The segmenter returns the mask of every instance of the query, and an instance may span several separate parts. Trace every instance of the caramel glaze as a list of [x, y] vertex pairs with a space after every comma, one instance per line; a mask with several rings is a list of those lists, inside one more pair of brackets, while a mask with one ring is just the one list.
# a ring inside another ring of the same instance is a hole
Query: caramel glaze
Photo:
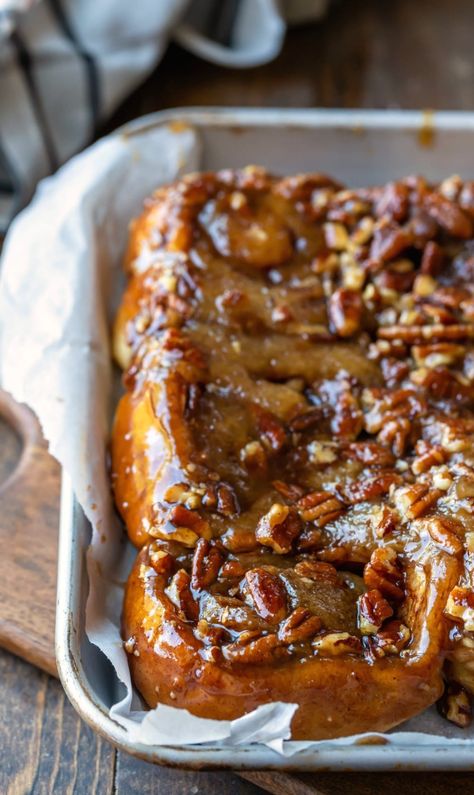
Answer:
[[379, 188], [347, 190], [322, 174], [276, 179], [255, 166], [241, 171], [191, 175], [155, 193], [132, 226], [126, 264], [129, 282], [113, 331], [115, 356], [125, 371], [126, 392], [117, 409], [112, 438], [112, 480], [116, 502], [131, 539], [140, 550], [126, 589], [122, 629], [135, 683], [148, 704], [168, 703], [209, 718], [233, 719], [270, 700], [297, 702], [291, 737], [323, 739], [366, 730], [386, 730], [429, 706], [443, 692], [443, 672], [456, 680], [446, 692], [443, 713], [462, 726], [469, 718], [468, 690], [474, 691], [474, 525], [473, 390], [474, 368], [474, 185], [453, 177], [434, 187], [416, 176]]

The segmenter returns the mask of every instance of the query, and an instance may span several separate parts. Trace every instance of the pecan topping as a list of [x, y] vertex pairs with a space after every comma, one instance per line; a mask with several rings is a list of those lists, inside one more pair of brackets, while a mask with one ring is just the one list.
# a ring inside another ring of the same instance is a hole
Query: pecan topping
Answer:
[[310, 559], [305, 559], [296, 564], [295, 569], [296, 573], [305, 578], [317, 581], [324, 581], [334, 585], [338, 584], [338, 574], [336, 568], [329, 563]]
[[418, 518], [428, 511], [437, 501], [442, 496], [443, 491], [439, 489], [432, 489], [425, 483], [416, 483], [411, 486], [403, 487], [395, 491], [394, 496], [394, 502], [401, 515], [410, 520]]
[[411, 633], [409, 629], [398, 620], [392, 620], [381, 630], [374, 635], [365, 638], [366, 648], [369, 659], [381, 658], [390, 655], [397, 655], [406, 647], [411, 638]]
[[278, 418], [270, 412], [258, 406], [254, 406], [253, 411], [261, 441], [270, 452], [277, 453], [285, 446], [287, 439], [285, 430], [282, 424]]
[[364, 568], [364, 581], [369, 589], [377, 589], [385, 598], [397, 601], [403, 600], [404, 594], [404, 588], [403, 573], [395, 551], [390, 548], [387, 547], [374, 550], [369, 561]]
[[426, 530], [430, 536], [434, 544], [451, 555], [458, 555], [462, 554], [464, 547], [458, 533], [463, 526], [453, 518], [434, 516], [419, 520], [418, 526], [422, 530]]
[[313, 522], [320, 527], [322, 527], [338, 518], [344, 510], [345, 506], [340, 500], [328, 492], [313, 492], [306, 495], [299, 500], [297, 504], [297, 509], [300, 516], [305, 522]]
[[201, 590], [212, 584], [217, 578], [222, 561], [222, 555], [216, 546], [213, 546], [208, 540], [201, 538], [197, 543], [194, 554], [192, 566], [192, 577], [191, 581], [192, 587], [196, 590]]
[[411, 423], [409, 419], [405, 417], [398, 417], [397, 419], [389, 420], [380, 431], [377, 438], [381, 445], [385, 445], [391, 449], [397, 458], [402, 457], [407, 447], [411, 429]]
[[359, 597], [358, 604], [358, 624], [361, 634], [365, 635], [377, 633], [385, 620], [393, 615], [393, 609], [378, 589], [372, 589]]
[[411, 466], [413, 474], [418, 475], [427, 471], [432, 467], [442, 464], [447, 460], [446, 452], [439, 446], [435, 445], [431, 446], [423, 440], [419, 440], [416, 445], [416, 449], [417, 455], [413, 461]]
[[350, 337], [359, 330], [361, 322], [363, 306], [361, 297], [358, 291], [351, 290], [342, 288], [335, 291], [330, 299], [328, 308], [329, 318], [332, 330], [341, 337]]
[[169, 575], [173, 569], [174, 565], [174, 559], [172, 555], [166, 551], [158, 547], [154, 544], [151, 544], [148, 552], [148, 556], [150, 564], [157, 574]]
[[197, 603], [193, 598], [190, 587], [191, 581], [189, 574], [183, 569], [179, 569], [172, 578], [169, 585], [165, 590], [165, 593], [171, 601], [181, 612], [185, 618], [195, 621], [198, 617], [199, 613], [199, 608]]
[[373, 527], [375, 535], [379, 538], [383, 538], [392, 533], [397, 529], [398, 517], [394, 511], [386, 505], [381, 505], [371, 517], [371, 523]]
[[272, 486], [286, 499], [291, 502], [296, 502], [299, 498], [303, 496], [303, 490], [298, 486], [294, 484], [287, 484], [282, 481], [276, 480], [272, 482]]
[[426, 244], [423, 251], [420, 268], [421, 273], [433, 276], [438, 275], [442, 268], [444, 257], [441, 247], [434, 241], [430, 240]]
[[[171, 524], [175, 526], [178, 532], [183, 528], [190, 531], [194, 535], [196, 541], [198, 536], [209, 539], [211, 535], [210, 528], [208, 522], [201, 517], [197, 512], [189, 509], [181, 505], [176, 505], [168, 512], [168, 519]], [[171, 533], [170, 537], [174, 538], [175, 534]], [[182, 540], [178, 538], [174, 540]]]
[[421, 343], [427, 340], [450, 341], [474, 338], [474, 324], [468, 323], [463, 325], [457, 324], [447, 326], [437, 323], [430, 325], [414, 325], [410, 326], [400, 325], [394, 325], [379, 327], [378, 334], [380, 338], [388, 340], [399, 340], [410, 344]]
[[256, 568], [246, 572], [245, 577], [245, 588], [258, 615], [265, 620], [272, 624], [280, 622], [286, 615], [286, 591], [283, 583], [278, 576], [263, 568]]
[[445, 230], [454, 237], [466, 239], [471, 237], [473, 233], [473, 225], [469, 218], [455, 203], [438, 193], [433, 192], [425, 195], [423, 203], [425, 209], [432, 218]]
[[371, 500], [389, 492], [391, 487], [400, 481], [400, 477], [393, 471], [381, 472], [373, 476], [369, 476], [362, 479], [356, 480], [344, 487], [343, 494], [346, 501], [351, 503], [356, 504], [362, 501]]
[[299, 534], [301, 529], [301, 523], [295, 510], [281, 503], [274, 503], [267, 514], [260, 519], [257, 526], [255, 536], [258, 542], [265, 546], [269, 546], [278, 554], [287, 554], [291, 549], [293, 542]]
[[239, 513], [239, 505], [234, 490], [227, 484], [221, 484], [217, 486], [217, 512], [227, 517], [232, 516]]
[[332, 632], [326, 634], [317, 636], [312, 643], [314, 650], [319, 654], [325, 656], [339, 656], [345, 654], [361, 653], [362, 647], [360, 639], [353, 635], [347, 632]]
[[309, 610], [298, 606], [290, 615], [286, 620], [281, 623], [278, 632], [278, 638], [283, 644], [287, 645], [302, 642], [312, 637], [321, 629], [322, 623], [321, 619], [317, 616], [311, 614]]
[[446, 614], [451, 618], [463, 622], [465, 631], [474, 632], [474, 591], [466, 587], [455, 586], [450, 593], [445, 610]]
[[455, 681], [449, 681], [446, 684], [444, 693], [437, 703], [437, 708], [440, 715], [452, 723], [461, 728], [466, 728], [471, 724], [472, 716], [472, 709], [470, 697], [465, 688]]
[[268, 662], [272, 659], [274, 651], [278, 645], [278, 639], [275, 634], [271, 634], [259, 637], [252, 633], [242, 633], [237, 641], [222, 647], [222, 652], [225, 658], [233, 662], [251, 664]]

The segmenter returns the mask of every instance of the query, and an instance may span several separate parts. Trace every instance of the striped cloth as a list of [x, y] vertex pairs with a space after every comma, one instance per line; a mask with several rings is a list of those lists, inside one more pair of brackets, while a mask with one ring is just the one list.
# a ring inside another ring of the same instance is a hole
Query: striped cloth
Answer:
[[298, 21], [317, 18], [324, 12], [327, 0], [237, 0], [44, 0], [0, 0], [0, 230], [5, 230], [12, 217], [30, 198], [36, 184], [96, 136], [100, 126], [113, 110], [154, 67], [171, 37], [200, 56], [224, 65], [247, 67], [263, 63], [277, 56], [282, 44], [287, 20]]

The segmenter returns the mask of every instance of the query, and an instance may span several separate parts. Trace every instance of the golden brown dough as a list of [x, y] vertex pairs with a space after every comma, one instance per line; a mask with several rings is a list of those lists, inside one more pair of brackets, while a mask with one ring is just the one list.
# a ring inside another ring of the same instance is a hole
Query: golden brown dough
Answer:
[[115, 324], [114, 351], [125, 372], [126, 392], [118, 406], [112, 438], [112, 480], [118, 509], [139, 552], [126, 592], [122, 627], [135, 683], [150, 707], [162, 701], [210, 718], [234, 718], [267, 701], [287, 700], [300, 704], [292, 725], [293, 738], [326, 738], [366, 730], [384, 730], [425, 709], [443, 693], [443, 677], [450, 677], [439, 710], [460, 726], [471, 719], [468, 692], [474, 690], [474, 457], [474, 350], [474, 186], [452, 177], [435, 187], [415, 176], [380, 188], [347, 190], [322, 174], [277, 179], [254, 167], [240, 171], [192, 175], [156, 192], [132, 227], [126, 265], [130, 280]]

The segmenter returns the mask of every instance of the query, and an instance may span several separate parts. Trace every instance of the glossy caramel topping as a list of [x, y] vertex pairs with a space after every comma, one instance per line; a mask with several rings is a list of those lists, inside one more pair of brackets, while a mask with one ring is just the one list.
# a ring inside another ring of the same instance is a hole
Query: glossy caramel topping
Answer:
[[[150, 542], [144, 571], [159, 571], [167, 597], [192, 629], [202, 654], [222, 663], [281, 663], [290, 658], [361, 656], [370, 664], [387, 657], [418, 659], [434, 643], [440, 653], [448, 649], [448, 631], [455, 621], [464, 644], [474, 630], [469, 599], [473, 594], [474, 398], [474, 186], [455, 177], [435, 186], [416, 176], [379, 188], [347, 190], [321, 174], [277, 180], [258, 168], [192, 176], [157, 192], [133, 227], [128, 257], [129, 284], [115, 327], [115, 356], [126, 370], [127, 393], [118, 409], [113, 440], [113, 476], [117, 505], [137, 546]], [[447, 617], [431, 627], [424, 595], [436, 573], [445, 572], [437, 590]]]

